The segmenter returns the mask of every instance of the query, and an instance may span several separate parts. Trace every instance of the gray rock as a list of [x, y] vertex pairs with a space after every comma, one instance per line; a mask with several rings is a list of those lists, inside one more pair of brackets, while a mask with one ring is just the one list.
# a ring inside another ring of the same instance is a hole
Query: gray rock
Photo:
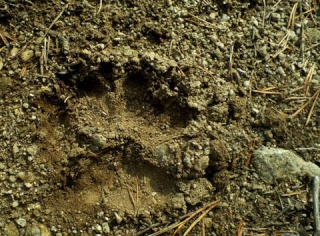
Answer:
[[255, 167], [258, 174], [267, 182], [272, 182], [278, 179], [286, 179], [295, 178], [299, 176], [309, 175], [309, 176], [313, 177], [317, 175], [320, 176], [320, 168], [313, 163], [304, 161], [300, 156], [291, 151], [279, 148], [269, 148], [264, 146], [254, 151], [254, 157], [252, 161]]

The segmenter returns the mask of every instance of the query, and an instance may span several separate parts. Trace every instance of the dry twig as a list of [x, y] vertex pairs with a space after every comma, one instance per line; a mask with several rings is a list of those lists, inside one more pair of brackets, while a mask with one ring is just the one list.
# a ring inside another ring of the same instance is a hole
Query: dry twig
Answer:
[[215, 202], [213, 203], [215, 204], [213, 204], [200, 215], [189, 227], [185, 232], [183, 235], [183, 236], [187, 236], [192, 229], [193, 229], [196, 224], [202, 220], [202, 218], [206, 216], [209, 212], [210, 211], [216, 206], [217, 201]]
[[99, 14], [102, 8], [102, 6], [103, 0], [100, 0], [99, 8], [97, 12], [97, 16]]
[[59, 19], [67, 8], [68, 8], [68, 4], [66, 4], [61, 11], [53, 21], [48, 28], [43, 37], [44, 38], [45, 38], [51, 29], [54, 25]]
[[309, 121], [310, 123], [311, 116], [312, 114], [317, 101], [320, 93], [320, 88], [314, 93], [315, 94], [304, 103], [306, 104], [304, 104], [293, 114], [290, 116], [293, 118], [295, 117], [303, 110], [313, 101], [313, 103], [309, 111], [307, 119], [305, 125], [308, 125]]
[[280, 88], [276, 86], [272, 86], [270, 87], [269, 87], [257, 90], [253, 90], [253, 92], [264, 94], [268, 94], [279, 95], [283, 94], [282, 92], [272, 91], [272, 90]]
[[312, 80], [313, 75], [315, 67], [315, 64], [313, 64], [313, 65], [310, 69], [306, 77], [304, 85], [303, 92], [304, 96], [307, 96], [309, 91], [309, 85]]
[[188, 13], [188, 15], [192, 17], [197, 20], [198, 20], [198, 22], [187, 18], [183, 19], [191, 23], [201, 26], [209, 28], [216, 29], [217, 27], [217, 26], [200, 18], [192, 14]]
[[[186, 236], [199, 221], [208, 214], [208, 212], [214, 208], [220, 201], [221, 200], [218, 200], [211, 202], [203, 207], [190, 214], [187, 215], [187, 218], [180, 222], [178, 222], [174, 223], [159, 231], [148, 236], [156, 236], [161, 235], [174, 229], [176, 229], [173, 235], [177, 234], [182, 228], [186, 224], [191, 221], [192, 217], [193, 218], [201, 212], [204, 211], [189, 227], [184, 233], [183, 236]], [[137, 235], [141, 235], [139, 232]]]

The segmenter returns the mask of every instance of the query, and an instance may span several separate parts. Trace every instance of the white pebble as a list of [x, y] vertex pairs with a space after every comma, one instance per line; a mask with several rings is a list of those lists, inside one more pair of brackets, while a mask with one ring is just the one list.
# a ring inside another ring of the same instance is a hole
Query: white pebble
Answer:
[[24, 184], [26, 188], [31, 188], [32, 187], [32, 183], [27, 182]]
[[9, 181], [13, 183], [16, 182], [16, 177], [12, 175], [10, 176], [9, 177]]
[[243, 87], [250, 87], [250, 82], [251, 81], [248, 80], [244, 81], [243, 85], [245, 86]]
[[29, 107], [29, 104], [27, 103], [23, 103], [22, 107], [26, 109], [30, 108]]
[[13, 207], [15, 208], [19, 206], [19, 202], [18, 201], [14, 201], [12, 204], [12, 208]]
[[26, 219], [20, 217], [20, 218], [17, 219], [16, 222], [19, 226], [24, 227], [25, 227], [27, 222], [26, 223]]

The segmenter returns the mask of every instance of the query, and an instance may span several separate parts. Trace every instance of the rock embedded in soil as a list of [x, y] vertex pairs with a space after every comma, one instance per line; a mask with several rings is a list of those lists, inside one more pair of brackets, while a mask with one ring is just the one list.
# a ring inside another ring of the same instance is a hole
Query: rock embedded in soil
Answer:
[[254, 157], [252, 161], [258, 173], [265, 181], [270, 183], [277, 180], [291, 179], [306, 175], [312, 177], [316, 176], [320, 176], [320, 168], [316, 164], [309, 162], [304, 161], [300, 156], [291, 151], [280, 148], [270, 148], [264, 146], [254, 151]]

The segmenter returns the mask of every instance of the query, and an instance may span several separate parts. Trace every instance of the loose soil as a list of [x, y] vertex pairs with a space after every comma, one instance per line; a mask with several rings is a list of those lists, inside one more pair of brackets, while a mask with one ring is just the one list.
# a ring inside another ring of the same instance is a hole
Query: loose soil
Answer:
[[[320, 126], [318, 97], [320, 92], [319, 45], [319, 6], [317, 1], [188, 1], [119, 0], [111, 1], [48, 1], [6, 0], [0, 3], [0, 114], [1, 134], [0, 151], [0, 235], [156, 235], [200, 208], [201, 212], [180, 229], [181, 234], [203, 213], [203, 217], [187, 235], [293, 235], [298, 231], [302, 236], [313, 232], [313, 222], [310, 178], [302, 176], [298, 179], [288, 177], [271, 184], [264, 183], [251, 164], [252, 152], [262, 145], [293, 150], [306, 160], [319, 164]], [[215, 201], [219, 201], [208, 213], [205, 206]], [[173, 229], [162, 235], [173, 235]]]

